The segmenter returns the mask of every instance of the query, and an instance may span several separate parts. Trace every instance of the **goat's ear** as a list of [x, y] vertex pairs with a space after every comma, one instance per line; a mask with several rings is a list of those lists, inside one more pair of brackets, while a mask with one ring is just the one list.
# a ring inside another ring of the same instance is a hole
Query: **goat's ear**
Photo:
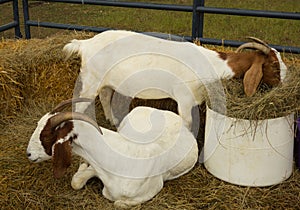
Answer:
[[71, 164], [71, 157], [72, 153], [71, 148], [71, 143], [69, 139], [68, 141], [62, 142], [62, 143], [58, 141], [54, 144], [53, 159], [53, 167], [54, 177], [57, 178], [61, 178], [65, 173], [67, 169]]
[[263, 75], [263, 71], [262, 67], [265, 61], [265, 58], [261, 56], [257, 56], [249, 69], [245, 73], [243, 81], [245, 94], [248, 96], [253, 96], [256, 91], [262, 79]]

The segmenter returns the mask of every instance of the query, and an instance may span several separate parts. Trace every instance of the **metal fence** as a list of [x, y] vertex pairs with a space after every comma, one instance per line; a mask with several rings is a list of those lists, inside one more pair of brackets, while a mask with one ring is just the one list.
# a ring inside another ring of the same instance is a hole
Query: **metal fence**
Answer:
[[[158, 4], [139, 2], [130, 2], [111, 0], [101, 1], [103, 0], [51, 0], [51, 2], [66, 3], [78, 4], [95, 5], [108, 6], [132, 8], [137, 8], [157, 10], [177, 11], [193, 13], [191, 22], [192, 26], [191, 36], [184, 37], [188, 42], [198, 38], [202, 44], [208, 44], [228, 46], [237, 47], [243, 43], [233, 40], [225, 40], [210, 38], [203, 38], [204, 18], [204, 14], [206, 13], [224, 15], [258, 17], [275, 18], [279, 19], [300, 20], [300, 13], [267, 11], [263, 10], [256, 10], [234, 9], [210, 7], [205, 6], [205, 0], [194, 0], [193, 5]], [[30, 19], [30, 13], [28, 4], [28, 0], [22, 0], [23, 8], [25, 32], [25, 36], [27, 39], [31, 38], [30, 28], [33, 26], [38, 27], [52, 28], [72, 30], [83, 30], [95, 32], [102, 32], [110, 28], [103, 28], [99, 27], [87, 26], [49, 22], [42, 22]], [[282, 51], [300, 54], [300, 47], [291, 46], [271, 45], [271, 46], [282, 52]], [[166, 34], [151, 34], [160, 37], [170, 37]], [[9, 0], [0, 0], [0, 2], [6, 2]], [[43, 2], [48, 0], [39, 0]], [[13, 1], [17, 3], [17, 0]], [[177, 38], [179, 37], [175, 36], [173, 37]]]
[[19, 14], [18, 4], [18, 0], [0, 0], [0, 4], [2, 4], [12, 2], [13, 14], [13, 21], [0, 26], [0, 32], [2, 32], [6, 30], [14, 28], [15, 32], [15, 36], [16, 38], [20, 38], [22, 37], [20, 29]]

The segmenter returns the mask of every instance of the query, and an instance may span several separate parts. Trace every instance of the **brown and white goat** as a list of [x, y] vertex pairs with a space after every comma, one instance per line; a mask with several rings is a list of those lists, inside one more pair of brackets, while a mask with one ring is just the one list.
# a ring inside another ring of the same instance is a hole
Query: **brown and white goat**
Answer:
[[[62, 112], [62, 109], [67, 103], [63, 103], [63, 106], [59, 106], [53, 111], [45, 115], [40, 119], [36, 128], [30, 139], [27, 149], [27, 155], [30, 161], [35, 162], [39, 162], [53, 158], [54, 175], [59, 178], [65, 173], [66, 169], [71, 163], [71, 154], [73, 153], [82, 157], [86, 163], [80, 165], [78, 172], [74, 175], [71, 184], [74, 189], [81, 189], [89, 179], [95, 176], [102, 180], [104, 187], [102, 191], [103, 195], [108, 199], [115, 202], [114, 204], [119, 207], [127, 207], [141, 203], [151, 199], [163, 188], [164, 181], [174, 179], [190, 171], [194, 166], [198, 158], [198, 150], [197, 141], [189, 130], [185, 127], [182, 118], [172, 112], [159, 110], [147, 107], [138, 107], [134, 109], [123, 119], [117, 132], [98, 127], [96, 122], [92, 120], [83, 113], [69, 112]], [[69, 100], [68, 103], [79, 102], [82, 99]]]
[[[279, 84], [284, 78], [286, 74], [286, 67], [277, 51], [258, 39], [253, 38], [253, 42], [247, 43], [239, 47], [237, 51], [232, 53], [224, 53], [218, 52], [187, 42], [180, 42], [165, 40], [142, 34], [128, 31], [111, 30], [99, 34], [87, 40], [74, 40], [63, 48], [69, 57], [74, 51], [81, 55], [82, 62], [80, 76], [82, 87], [79, 94], [79, 97], [95, 98], [99, 94], [106, 118], [117, 124], [117, 120], [111, 113], [113, 90], [115, 90], [125, 96], [135, 97], [143, 99], [151, 99], [172, 98], [177, 102], [179, 115], [183, 118], [187, 126], [191, 129], [192, 119], [191, 110], [193, 106], [200, 104], [204, 101], [203, 87], [209, 90], [208, 84], [219, 81], [223, 78], [227, 79], [232, 78], [243, 78], [245, 95], [251, 96], [255, 93], [261, 81], [271, 86]], [[83, 112], [87, 107], [88, 103], [76, 105], [76, 111]], [[246, 48], [251, 48], [257, 50], [250, 52], [241, 52]], [[224, 91], [220, 82], [220, 91]]]

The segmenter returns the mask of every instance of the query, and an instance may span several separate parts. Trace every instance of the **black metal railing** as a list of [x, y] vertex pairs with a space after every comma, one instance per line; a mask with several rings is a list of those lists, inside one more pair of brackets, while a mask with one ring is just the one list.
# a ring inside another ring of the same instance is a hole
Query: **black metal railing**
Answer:
[[[242, 42], [231, 40], [225, 40], [203, 37], [204, 23], [204, 13], [225, 15], [240, 16], [259, 17], [283, 19], [294, 20], [300, 20], [300, 13], [296, 12], [283, 12], [260, 10], [253, 10], [237, 9], [225, 8], [209, 7], [205, 6], [205, 0], [194, 0], [193, 5], [156, 4], [155, 3], [133, 2], [115, 1], [105, 0], [107, 1], [99, 0], [51, 0], [51, 2], [81, 4], [91, 5], [108, 6], [132, 8], [136, 8], [158, 10], [179, 11], [193, 13], [191, 22], [192, 26], [191, 36], [184, 37], [185, 40], [190, 41], [198, 38], [202, 44], [207, 44], [229, 46], [236, 47], [242, 44]], [[30, 19], [30, 13], [28, 4], [28, 0], [22, 0], [23, 6], [24, 23], [25, 31], [25, 36], [27, 39], [31, 38], [30, 28], [33, 26], [40, 27], [73, 30], [83, 30], [95, 32], [102, 32], [111, 28], [87, 26], [49, 22], [43, 22]], [[1, 3], [12, 1], [14, 2], [14, 22], [8, 24], [0, 27], [0, 31], [12, 27], [16, 27], [16, 37], [21, 36], [20, 29], [18, 33], [17, 25], [19, 28], [19, 18], [17, 0], [0, 0]], [[296, 46], [290, 46], [272, 45], [271, 46], [282, 52], [300, 53], [300, 47]], [[156, 33], [153, 36], [164, 37], [169, 37], [169, 35]], [[175, 34], [174, 38], [179, 38]], [[48, 1], [46, 0], [38, 0], [41, 1]]]
[[[22, 36], [20, 29], [19, 14], [18, 4], [18, 0], [0, 0], [0, 4], [9, 3], [7, 2], [12, 2], [13, 12], [13, 21], [10, 22], [0, 26], [0, 32], [1, 32], [14, 28], [15, 32], [15, 37], [17, 38], [21, 38]], [[1, 13], [0, 15], [1, 17]]]

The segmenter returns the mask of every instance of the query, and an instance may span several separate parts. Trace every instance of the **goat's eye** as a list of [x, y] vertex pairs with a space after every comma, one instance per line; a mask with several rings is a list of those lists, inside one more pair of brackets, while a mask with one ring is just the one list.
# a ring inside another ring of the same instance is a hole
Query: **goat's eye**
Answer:
[[272, 67], [274, 68], [278, 66], [279, 68], [279, 61], [275, 60], [277, 61], [273, 61], [271, 64]]

